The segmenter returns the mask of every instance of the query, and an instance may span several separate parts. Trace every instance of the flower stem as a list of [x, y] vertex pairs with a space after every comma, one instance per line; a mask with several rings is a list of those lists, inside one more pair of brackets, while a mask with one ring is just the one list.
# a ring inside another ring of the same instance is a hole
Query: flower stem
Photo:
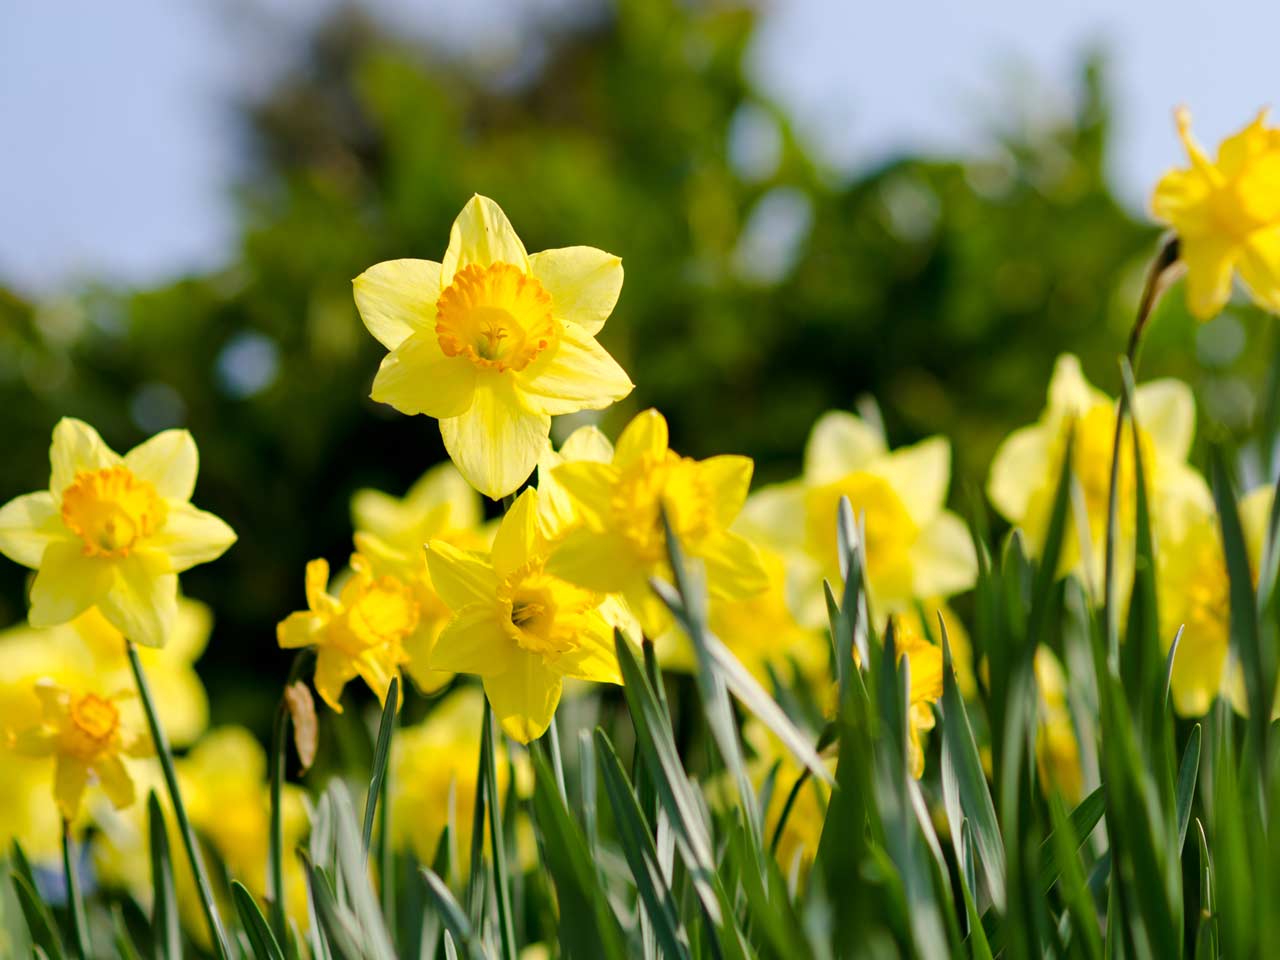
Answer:
[[[269, 869], [269, 899], [270, 919], [273, 932], [280, 943], [287, 942], [288, 932], [283, 873], [283, 822], [282, 799], [287, 753], [288, 730], [291, 716], [286, 695], [282, 694], [273, 723], [270, 781]], [[310, 650], [301, 650], [293, 659], [285, 685], [286, 692], [302, 675], [311, 655]]]
[[511, 898], [508, 879], [501, 813], [497, 783], [494, 729], [495, 721], [486, 695], [483, 718], [482, 753], [484, 760], [484, 787], [488, 800], [489, 827], [491, 843], [500, 935], [504, 960], [516, 960], [517, 954], [512, 918]]
[[78, 955], [84, 960], [89, 960], [91, 955], [90, 941], [84, 907], [75, 862], [71, 824], [63, 819], [62, 841], [63, 861], [67, 887], [67, 900], [72, 917]]
[[565, 775], [557, 724], [555, 714], [553, 713], [547, 735], [549, 743], [551, 758], [559, 791], [563, 800], [568, 804]]
[[1126, 352], [1131, 367], [1137, 368], [1137, 355], [1141, 338], [1150, 316], [1163, 289], [1166, 275], [1178, 261], [1180, 254], [1180, 244], [1177, 235], [1171, 235], [1163, 241], [1160, 249], [1149, 267], [1134, 324], [1131, 330]]
[[195, 833], [188, 818], [178, 784], [171, 749], [158, 717], [153, 699], [134, 642], [126, 640], [126, 649], [135, 681], [144, 709], [157, 756], [160, 762], [169, 795], [193, 872], [203, 911], [217, 956], [221, 960], [228, 960], [229, 955], [224, 931], [214, 901], [211, 887]]

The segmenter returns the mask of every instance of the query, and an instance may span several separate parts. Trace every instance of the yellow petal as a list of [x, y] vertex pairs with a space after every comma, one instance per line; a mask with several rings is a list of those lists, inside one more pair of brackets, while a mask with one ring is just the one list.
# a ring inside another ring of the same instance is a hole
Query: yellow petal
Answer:
[[0, 508], [0, 551], [14, 561], [30, 568], [38, 568], [46, 547], [52, 542], [67, 538], [68, 532], [62, 522], [52, 494], [43, 491], [16, 497]]
[[46, 550], [38, 573], [31, 587], [29, 621], [33, 627], [50, 627], [72, 620], [91, 607], [101, 602], [111, 588], [115, 577], [111, 561], [97, 557], [86, 557], [80, 544], [68, 540], [51, 543]]
[[916, 597], [945, 597], [969, 589], [977, 579], [977, 564], [973, 543], [965, 524], [951, 512], [942, 512], [922, 531], [911, 549], [912, 588]]
[[[198, 675], [192, 667], [175, 664], [166, 657], [146, 657], [144, 652], [144, 664], [159, 717], [173, 747], [184, 747], [195, 741], [208, 726], [209, 712], [207, 695]], [[122, 713], [131, 717], [135, 728], [142, 729], [146, 721], [139, 701], [135, 700], [122, 706]], [[168, 653], [170, 648], [166, 647], [164, 653]]]
[[761, 593], [768, 587], [768, 574], [756, 548], [742, 536], [726, 531], [708, 538], [698, 545], [697, 555], [702, 559], [706, 567], [708, 589], [712, 596], [724, 599], [742, 598]]
[[721, 526], [728, 527], [739, 514], [747, 497], [754, 465], [750, 458], [736, 455], [720, 455], [698, 462], [697, 467], [700, 476], [713, 492], [717, 523]]
[[805, 512], [805, 491], [803, 483], [798, 481], [764, 487], [748, 497], [734, 527], [751, 538], [776, 550], [803, 550], [806, 543]]
[[83, 761], [60, 753], [56, 759], [54, 793], [60, 812], [65, 820], [74, 821], [78, 813], [81, 799], [88, 781], [88, 769]]
[[867, 471], [886, 480], [903, 503], [913, 523], [920, 527], [928, 525], [941, 509], [945, 501], [950, 478], [950, 445], [943, 437], [932, 437], [912, 446], [900, 448], [868, 466]]
[[342, 713], [343, 709], [340, 702], [343, 690], [346, 684], [357, 675], [356, 667], [352, 658], [333, 647], [325, 646], [318, 649], [313, 681], [316, 691], [330, 708], [335, 712]]
[[1267, 532], [1274, 495], [1274, 487], [1265, 483], [1242, 498], [1239, 504], [1239, 515], [1245, 538], [1250, 563], [1255, 571], [1260, 567], [1261, 555]]
[[568, 533], [552, 554], [548, 564], [548, 572], [567, 581], [601, 593], [619, 593], [629, 583], [644, 574], [644, 568], [621, 536], [610, 532], [596, 532], [586, 528], [579, 528]]
[[412, 258], [381, 262], [371, 267], [353, 281], [354, 297], [361, 318], [369, 332], [389, 350], [394, 350], [415, 331], [433, 329], [436, 317], [436, 303], [441, 292], [441, 264]]
[[498, 674], [484, 677], [484, 688], [495, 715], [508, 735], [519, 742], [526, 744], [540, 736], [547, 730], [560, 698], [562, 683], [561, 676], [543, 664], [541, 657], [521, 652], [510, 669]]
[[1157, 220], [1175, 227], [1180, 231], [1201, 232], [1208, 228], [1206, 203], [1210, 193], [1210, 182], [1197, 170], [1171, 170], [1164, 175], [1157, 184], [1152, 197], [1151, 210]]
[[277, 624], [277, 643], [283, 649], [298, 649], [320, 644], [324, 639], [324, 632], [328, 624], [328, 618], [316, 614], [310, 611], [296, 611]]
[[804, 453], [804, 476], [807, 483], [820, 484], [833, 482], [864, 468], [874, 459], [885, 452], [884, 438], [878, 432], [853, 414], [842, 411], [829, 411], [821, 416], [812, 429]]
[[454, 672], [435, 670], [430, 667], [431, 658], [443, 625], [437, 621], [431, 621], [420, 625], [418, 629], [403, 641], [404, 652], [408, 658], [405, 667], [414, 683], [424, 695], [430, 695], [443, 689], [455, 676]]
[[988, 499], [1009, 523], [1019, 524], [1026, 518], [1030, 501], [1034, 493], [1051, 474], [1052, 467], [1049, 458], [1052, 445], [1049, 428], [1038, 424], [1016, 430], [1003, 441], [997, 450], [991, 464], [987, 487]]
[[669, 448], [669, 432], [667, 422], [661, 413], [655, 409], [650, 408], [636, 415], [622, 432], [615, 446], [614, 465], [623, 468], [631, 465], [647, 454], [655, 458], [662, 458]]
[[198, 451], [192, 435], [186, 430], [173, 429], [161, 432], [130, 451], [124, 456], [124, 464], [139, 478], [151, 483], [160, 497], [173, 501], [188, 501], [193, 493], [198, 470]]
[[532, 487], [522, 492], [503, 518], [492, 547], [491, 556], [494, 571], [499, 578], [504, 578], [526, 563], [535, 550], [538, 534], [538, 493]]
[[1270, 227], [1252, 233], [1245, 244], [1239, 263], [1239, 269], [1241, 277], [1255, 301], [1271, 312], [1280, 312], [1280, 227]]
[[[1134, 398], [1136, 420], [1141, 431], [1150, 437], [1160, 455], [1179, 461], [1185, 460], [1190, 452], [1195, 426], [1195, 403], [1190, 387], [1181, 381], [1169, 378], [1145, 383], [1137, 387]], [[1154, 468], [1154, 464], [1143, 464], [1148, 472]]]
[[115, 581], [98, 605], [105, 618], [130, 640], [143, 646], [163, 647], [177, 620], [177, 575], [167, 570], [164, 556], [144, 553], [134, 553], [114, 562]]
[[483, 511], [480, 499], [452, 463], [444, 462], [430, 468], [417, 480], [405, 495], [405, 503], [418, 513], [424, 515], [440, 506], [449, 506], [446, 523], [454, 529], [470, 528], [483, 522]]
[[442, 631], [431, 654], [430, 665], [433, 669], [487, 676], [507, 669], [513, 658], [524, 655], [503, 629], [498, 619], [498, 609], [494, 603], [475, 603], [461, 609]]
[[491, 564], [476, 554], [459, 549], [444, 541], [432, 540], [427, 551], [427, 561], [433, 587], [445, 604], [455, 611], [476, 602], [495, 603], [498, 584], [498, 579]]
[[169, 503], [166, 519], [162, 527], [148, 542], [148, 546], [164, 553], [169, 558], [173, 572], [182, 572], [193, 566], [215, 560], [223, 554], [237, 539], [235, 532], [223, 521], [214, 514], [200, 510], [188, 503]]
[[50, 454], [52, 468], [50, 489], [55, 498], [60, 498], [62, 492], [75, 479], [77, 472], [95, 470], [116, 465], [121, 460], [102, 440], [98, 433], [89, 425], [77, 419], [63, 417], [54, 428]]
[[573, 509], [585, 523], [597, 529], [604, 529], [610, 525], [612, 511], [611, 502], [614, 489], [619, 479], [618, 470], [611, 465], [583, 461], [563, 464], [552, 471], [552, 476], [569, 498]]
[[1208, 234], [1182, 237], [1180, 256], [1187, 269], [1186, 290], [1188, 309], [1198, 320], [1210, 320], [1218, 314], [1230, 298], [1233, 268], [1240, 252], [1233, 242], [1218, 236]]
[[634, 387], [624, 370], [590, 334], [572, 324], [565, 324], [555, 349], [545, 353], [526, 369], [515, 376], [517, 387], [531, 409], [553, 415], [562, 415], [588, 409], [601, 409], [628, 395]]
[[597, 682], [605, 682], [618, 684], [622, 682], [613, 636], [613, 628], [597, 613], [592, 613], [585, 620], [575, 638], [580, 645], [578, 649], [562, 655], [555, 663], [555, 668], [566, 677]]
[[[384, 705], [389, 691], [391, 680], [399, 675], [399, 650], [389, 645], [385, 645], [365, 652], [353, 661], [356, 672], [377, 696], [380, 704]], [[403, 682], [397, 692], [397, 711], [403, 702]]]
[[1070, 354], [1063, 354], [1057, 358], [1048, 388], [1048, 410], [1046, 419], [1053, 421], [1070, 416], [1081, 416], [1096, 404], [1108, 402], [1108, 398], [1088, 383], [1083, 374], [1078, 358]]
[[472, 406], [462, 415], [440, 421], [441, 434], [447, 451], [458, 469], [474, 488], [496, 501], [515, 491], [531, 474], [548, 441], [551, 417], [543, 413], [532, 413], [523, 407], [506, 380], [499, 376], [485, 378], [478, 384]]
[[472, 406], [476, 392], [477, 374], [475, 366], [463, 357], [448, 357], [441, 350], [434, 331], [426, 331], [408, 337], [383, 359], [373, 382], [371, 398], [377, 402], [387, 404], [407, 415], [423, 414], [439, 419], [461, 416]]
[[305, 571], [305, 594], [309, 607], [315, 611], [327, 609], [330, 598], [327, 592], [330, 570], [327, 560], [320, 558], [308, 562]]
[[486, 197], [475, 195], [468, 202], [452, 225], [449, 244], [442, 262], [441, 285], [446, 286], [452, 283], [455, 272], [472, 263], [483, 267], [498, 262], [511, 264], [529, 273], [529, 259], [524, 246], [506, 216], [497, 203]]
[[48, 756], [56, 751], [60, 738], [56, 729], [46, 726], [39, 726], [20, 730], [13, 734], [6, 746], [15, 753], [29, 757], [41, 757]]
[[599, 463], [610, 463], [614, 455], [613, 444], [599, 428], [592, 424], [575, 429], [564, 441], [560, 448], [559, 453], [564, 462], [585, 461]]
[[134, 783], [120, 757], [115, 755], [107, 755], [95, 761], [93, 767], [101, 785], [115, 808], [122, 809], [131, 805], [135, 797]]
[[611, 314], [622, 288], [624, 273], [621, 258], [591, 247], [577, 246], [543, 251], [529, 256], [530, 271], [551, 295], [556, 317], [576, 324], [591, 334], [597, 333]]

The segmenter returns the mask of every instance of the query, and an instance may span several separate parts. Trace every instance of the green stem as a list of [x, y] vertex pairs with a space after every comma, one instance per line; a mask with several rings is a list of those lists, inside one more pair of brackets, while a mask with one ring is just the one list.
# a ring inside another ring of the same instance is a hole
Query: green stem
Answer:
[[228, 960], [229, 956], [225, 934], [214, 901], [211, 887], [195, 833], [188, 818], [179, 787], [170, 746], [159, 720], [153, 699], [134, 642], [126, 640], [126, 651], [144, 709], [157, 756], [160, 762], [169, 795], [193, 872], [203, 912], [211, 934], [212, 943], [219, 960]]
[[553, 713], [547, 735], [547, 739], [549, 742], [551, 758], [557, 784], [562, 799], [568, 804], [566, 783], [560, 742], [556, 717]]
[[495, 721], [486, 696], [483, 720], [483, 742], [485, 791], [488, 798], [488, 816], [499, 924], [504, 960], [516, 960], [517, 952], [512, 921], [512, 910], [506, 863], [505, 843], [502, 834], [502, 818], [498, 797], [494, 729]]
[[67, 899], [73, 922], [77, 951], [82, 960], [88, 960], [91, 956], [90, 941], [85, 913], [75, 861], [71, 825], [63, 819], [62, 841], [63, 861], [67, 886]]
[[[273, 723], [270, 781], [269, 874], [269, 904], [271, 925], [278, 942], [285, 943], [288, 937], [288, 929], [283, 871], [283, 820], [282, 803], [283, 785], [286, 777], [287, 741], [291, 715], [286, 697], [282, 694]], [[294, 657], [285, 685], [286, 689], [300, 679], [310, 658], [310, 650], [302, 650]]]

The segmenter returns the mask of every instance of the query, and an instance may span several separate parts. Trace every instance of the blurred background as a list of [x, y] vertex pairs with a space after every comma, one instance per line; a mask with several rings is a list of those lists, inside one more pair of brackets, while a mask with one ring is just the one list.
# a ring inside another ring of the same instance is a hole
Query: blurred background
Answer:
[[[916, 0], [875, 7], [807, 0], [756, 5], [666, 0], [489, 0], [452, 4], [137, 1], [110, 5], [9, 4], [0, 9], [0, 501], [47, 484], [49, 431], [61, 414], [89, 419], [119, 451], [170, 425], [191, 428], [203, 454], [196, 503], [228, 519], [242, 539], [224, 559], [183, 576], [186, 591], [214, 606], [217, 628], [202, 665], [215, 720], [266, 728], [286, 659], [275, 648], [274, 623], [303, 604], [302, 567], [313, 556], [343, 564], [350, 550], [349, 495], [363, 485], [400, 493], [443, 453], [434, 421], [405, 418], [367, 398], [382, 350], [358, 322], [349, 280], [377, 260], [442, 255], [450, 221], [473, 191], [498, 200], [531, 250], [582, 242], [622, 255], [628, 278], [602, 341], [638, 384], [633, 396], [603, 417], [611, 433], [639, 408], [661, 407], [681, 453], [753, 455], [760, 481], [795, 475], [809, 425], [821, 411], [875, 397], [894, 445], [941, 432], [954, 441], [953, 502], [967, 513], [1001, 437], [1038, 416], [1055, 355], [1074, 350], [1099, 386], [1116, 392], [1116, 365], [1158, 232], [1143, 211], [1159, 173], [1183, 161], [1171, 109], [1186, 102], [1206, 144], [1243, 125], [1273, 92], [1258, 85], [1256, 65], [1270, 61], [1280, 8], [1088, 2], [1053, 9], [1001, 0], [952, 7]], [[1145, 349], [1142, 375], [1188, 378], [1201, 404], [1201, 435], [1239, 434], [1276, 409], [1264, 372], [1278, 345], [1274, 325], [1243, 305], [1200, 327], [1185, 314], [1179, 292], [1160, 307]], [[23, 618], [24, 570], [0, 563], [0, 627]]]

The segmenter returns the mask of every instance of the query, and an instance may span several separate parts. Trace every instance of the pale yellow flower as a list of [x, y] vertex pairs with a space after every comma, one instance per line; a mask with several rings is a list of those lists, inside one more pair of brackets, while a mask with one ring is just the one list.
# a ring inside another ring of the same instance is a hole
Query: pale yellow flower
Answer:
[[345, 684], [359, 675], [384, 702], [393, 677], [398, 677], [400, 667], [408, 658], [401, 644], [417, 629], [419, 610], [414, 588], [389, 573], [376, 574], [372, 561], [356, 553], [350, 558], [352, 572], [337, 597], [328, 592], [329, 564], [321, 558], [308, 563], [306, 570], [307, 610], [294, 612], [277, 625], [277, 643], [284, 649], [314, 648], [317, 657], [313, 683], [319, 695], [336, 712], [343, 712], [340, 700]]
[[84, 792], [91, 781], [100, 784], [116, 808], [128, 807], [134, 800], [134, 785], [123, 760], [125, 756], [145, 756], [151, 752], [150, 739], [122, 725], [117, 701], [130, 694], [101, 695], [91, 690], [69, 690], [50, 680], [39, 680], [33, 688], [43, 708], [43, 721], [38, 725], [10, 733], [10, 743], [16, 752], [31, 757], [54, 757], [53, 793], [63, 819], [71, 823], [76, 819]]
[[820, 585], [823, 577], [838, 585], [841, 581], [837, 544], [838, 503], [847, 496], [854, 512], [865, 523], [867, 575], [873, 608], [881, 613], [908, 610], [917, 599], [949, 596], [972, 587], [978, 569], [969, 532], [958, 516], [944, 509], [950, 475], [950, 447], [943, 438], [933, 438], [890, 452], [880, 432], [849, 412], [831, 411], [820, 417], [809, 436], [801, 480], [764, 488], [749, 500], [741, 527], [757, 540], [783, 552], [791, 562], [800, 565], [807, 588], [800, 615], [808, 623], [821, 624], [827, 618]]
[[1084, 796], [1084, 782], [1078, 743], [1068, 702], [1066, 678], [1061, 665], [1054, 653], [1046, 645], [1036, 648], [1034, 660], [1034, 671], [1039, 692], [1036, 750], [1038, 773], [1043, 783], [1056, 787], [1070, 804], [1077, 804]]
[[425, 544], [436, 538], [464, 549], [486, 549], [492, 540], [492, 531], [484, 527], [481, 499], [451, 464], [444, 463], [426, 472], [401, 499], [375, 490], [360, 490], [351, 499], [357, 552], [368, 560], [374, 578], [394, 578], [411, 588], [417, 604], [417, 625], [400, 642], [408, 659], [404, 667], [424, 694], [439, 690], [452, 679], [453, 674], [428, 668], [430, 653], [451, 612], [434, 590], [426, 560]]
[[554, 573], [599, 593], [621, 594], [647, 635], [657, 637], [671, 625], [670, 615], [650, 587], [650, 576], [672, 580], [661, 513], [663, 507], [686, 555], [703, 563], [710, 597], [728, 600], [746, 598], [764, 591], [769, 581], [754, 545], [730, 529], [746, 497], [752, 471], [751, 459], [739, 456], [717, 456], [699, 462], [679, 455], [669, 448], [667, 422], [655, 409], [639, 414], [621, 433], [609, 463], [582, 460], [557, 466], [551, 473], [569, 497], [576, 524], [561, 540], [551, 561]]
[[155, 436], [121, 457], [108, 448], [90, 425], [66, 417], [55, 426], [51, 451], [51, 489], [18, 497], [0, 509], [0, 552], [37, 571], [31, 590], [30, 623], [41, 628], [68, 622], [96, 605], [108, 621], [131, 640], [146, 646], [164, 646], [177, 618], [178, 572], [217, 558], [235, 541], [235, 535], [223, 521], [190, 505], [198, 464], [196, 444], [185, 430], [169, 430]]
[[943, 690], [943, 662], [942, 649], [929, 641], [925, 635], [910, 628], [907, 621], [895, 616], [895, 647], [899, 661], [906, 658], [909, 668], [908, 713], [908, 765], [913, 778], [922, 778], [925, 766], [924, 749], [924, 734], [935, 727], [935, 717], [932, 707], [941, 698]]
[[[999, 513], [1022, 530], [1030, 553], [1038, 556], [1046, 535], [1069, 433], [1074, 428], [1072, 471], [1080, 496], [1073, 499], [1072, 518], [1064, 537], [1058, 573], [1076, 572], [1100, 596], [1106, 537], [1112, 455], [1117, 412], [1116, 403], [1087, 382], [1074, 355], [1058, 357], [1049, 387], [1047, 406], [1037, 423], [1014, 431], [1000, 444], [990, 469], [987, 494]], [[1134, 399], [1151, 513], [1158, 524], [1176, 523], [1176, 513], [1167, 509], [1170, 502], [1188, 500], [1210, 507], [1212, 500], [1205, 481], [1186, 463], [1195, 427], [1194, 399], [1189, 388], [1179, 380], [1165, 379], [1138, 385]], [[1135, 519], [1135, 478], [1132, 431], [1127, 428], [1121, 444], [1118, 505], [1121, 537], [1131, 544]], [[1079, 530], [1087, 531], [1090, 549], [1082, 554]], [[1117, 582], [1128, 583], [1132, 574], [1122, 570]], [[1131, 556], [1131, 550], [1119, 550], [1122, 559]], [[1076, 505], [1083, 506], [1084, 516], [1077, 516]]]
[[633, 389], [627, 375], [594, 338], [612, 311], [622, 285], [623, 271], [619, 258], [589, 247], [570, 247], [529, 255], [502, 210], [490, 199], [478, 195], [468, 202], [454, 223], [443, 261], [399, 260], [376, 264], [355, 280], [355, 299], [366, 328], [389, 350], [374, 381], [372, 397], [407, 414], [424, 414], [439, 419], [445, 447], [465, 478], [478, 490], [496, 500], [515, 491], [533, 470], [547, 443], [551, 416], [607, 407]]
[[555, 713], [565, 677], [602, 682], [620, 683], [611, 627], [599, 609], [604, 596], [565, 581], [548, 570], [549, 546], [540, 532], [537, 491], [524, 490], [502, 521], [489, 556], [468, 552], [441, 541], [431, 541], [428, 557], [433, 583], [455, 615], [436, 642], [431, 661], [434, 668], [479, 675], [495, 714], [509, 735], [524, 744], [542, 735]]
[[1267, 110], [1260, 111], [1251, 124], [1221, 143], [1215, 160], [1209, 158], [1192, 137], [1190, 113], [1182, 108], [1175, 114], [1179, 133], [1192, 165], [1165, 173], [1155, 189], [1151, 206], [1156, 217], [1176, 230], [1180, 247], [1179, 257], [1187, 269], [1187, 302], [1192, 314], [1204, 321], [1219, 313], [1230, 297], [1233, 274], [1239, 275], [1255, 301], [1271, 312], [1280, 312], [1280, 129], [1267, 125]]

